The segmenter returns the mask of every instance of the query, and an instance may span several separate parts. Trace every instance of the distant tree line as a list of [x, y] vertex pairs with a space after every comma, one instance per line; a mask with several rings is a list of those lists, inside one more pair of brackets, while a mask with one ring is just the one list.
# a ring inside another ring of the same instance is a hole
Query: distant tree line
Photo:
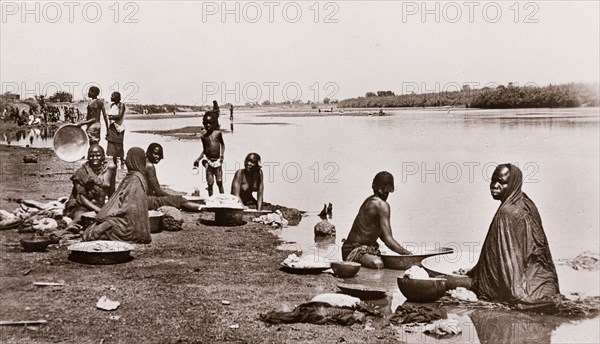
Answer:
[[396, 95], [391, 91], [368, 92], [364, 97], [353, 98], [340, 101], [338, 107], [348, 108], [407, 107], [440, 107], [445, 106], [492, 109], [519, 108], [536, 108], [540, 107], [551, 108], [560, 108], [586, 106], [599, 106], [598, 91], [598, 85], [574, 84], [552, 85], [541, 87], [524, 86], [520, 87], [509, 84], [505, 86], [501, 85], [495, 88], [471, 89], [467, 86], [460, 91], [417, 94]]

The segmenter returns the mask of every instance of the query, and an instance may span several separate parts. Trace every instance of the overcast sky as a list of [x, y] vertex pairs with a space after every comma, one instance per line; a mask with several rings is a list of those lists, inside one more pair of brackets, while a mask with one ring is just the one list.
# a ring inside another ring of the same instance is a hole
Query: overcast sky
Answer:
[[29, 97], [36, 93], [53, 94], [57, 88], [75, 93], [76, 99], [81, 99], [90, 82], [101, 86], [103, 98], [109, 98], [112, 90], [119, 88], [126, 102], [157, 103], [205, 104], [217, 99], [220, 103], [272, 100], [319, 100], [325, 97], [340, 99], [364, 95], [367, 91], [388, 90], [400, 93], [452, 90], [468, 82], [474, 87], [512, 82], [538, 84], [577, 82], [599, 82], [599, 1], [555, 1], [515, 2], [511, 1], [427, 2], [424, 9], [421, 1], [255, 2], [166, 1], [120, 2], [27, 2], [24, 8], [21, 2], [2, 1], [0, 80], [3, 92], [10, 91]]

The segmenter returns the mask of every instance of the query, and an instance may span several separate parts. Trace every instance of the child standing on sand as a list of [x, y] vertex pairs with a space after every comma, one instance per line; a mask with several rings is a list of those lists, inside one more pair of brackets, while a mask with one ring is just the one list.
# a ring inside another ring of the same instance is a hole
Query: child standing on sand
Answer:
[[209, 196], [213, 196], [213, 186], [215, 179], [220, 193], [224, 193], [222, 178], [222, 163], [223, 163], [225, 147], [221, 131], [216, 129], [216, 117], [210, 112], [206, 112], [203, 118], [203, 124], [205, 129], [205, 133], [201, 137], [203, 148], [201, 155], [194, 161], [194, 166], [198, 168], [200, 160], [205, 168], [208, 187], [207, 189]]

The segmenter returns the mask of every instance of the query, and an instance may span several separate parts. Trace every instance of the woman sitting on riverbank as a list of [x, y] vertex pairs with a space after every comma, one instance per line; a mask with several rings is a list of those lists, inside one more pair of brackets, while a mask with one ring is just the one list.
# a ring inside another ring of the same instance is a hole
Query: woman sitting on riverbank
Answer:
[[[251, 153], [246, 156], [244, 163], [244, 169], [237, 170], [232, 183], [231, 194], [239, 197], [244, 205], [251, 208], [256, 207], [257, 210], [262, 210], [263, 202], [263, 190], [264, 186], [261, 159], [260, 155], [256, 153]], [[254, 199], [253, 192], [257, 192], [257, 199]]]
[[148, 188], [146, 178], [144, 173], [146, 164], [146, 158], [144, 150], [138, 147], [133, 147], [127, 152], [126, 163], [128, 173], [119, 186], [117, 190], [99, 212], [96, 218], [97, 223], [89, 227], [85, 232], [83, 236], [85, 241], [97, 240], [107, 240], [124, 241], [138, 243], [147, 243], [151, 242], [150, 230], [148, 214], [148, 204], [146, 193]]
[[91, 211], [98, 212], [105, 202], [105, 196], [111, 187], [114, 189], [116, 170], [116, 165], [106, 162], [104, 149], [100, 146], [96, 144], [89, 147], [88, 152], [88, 161], [82, 166], [72, 175], [71, 179], [73, 186], [70, 197], [65, 206], [64, 215], [69, 217], [73, 220], [70, 225], [71, 226], [79, 224], [83, 213]]

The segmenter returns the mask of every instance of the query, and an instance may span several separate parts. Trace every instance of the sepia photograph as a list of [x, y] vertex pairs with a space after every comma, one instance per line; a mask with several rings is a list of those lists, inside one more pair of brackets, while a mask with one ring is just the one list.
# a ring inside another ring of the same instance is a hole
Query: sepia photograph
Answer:
[[591, 0], [402, 1], [394, 0], [197, 1], [189, 0], [0, 1], [0, 343], [600, 343], [600, 1]]

